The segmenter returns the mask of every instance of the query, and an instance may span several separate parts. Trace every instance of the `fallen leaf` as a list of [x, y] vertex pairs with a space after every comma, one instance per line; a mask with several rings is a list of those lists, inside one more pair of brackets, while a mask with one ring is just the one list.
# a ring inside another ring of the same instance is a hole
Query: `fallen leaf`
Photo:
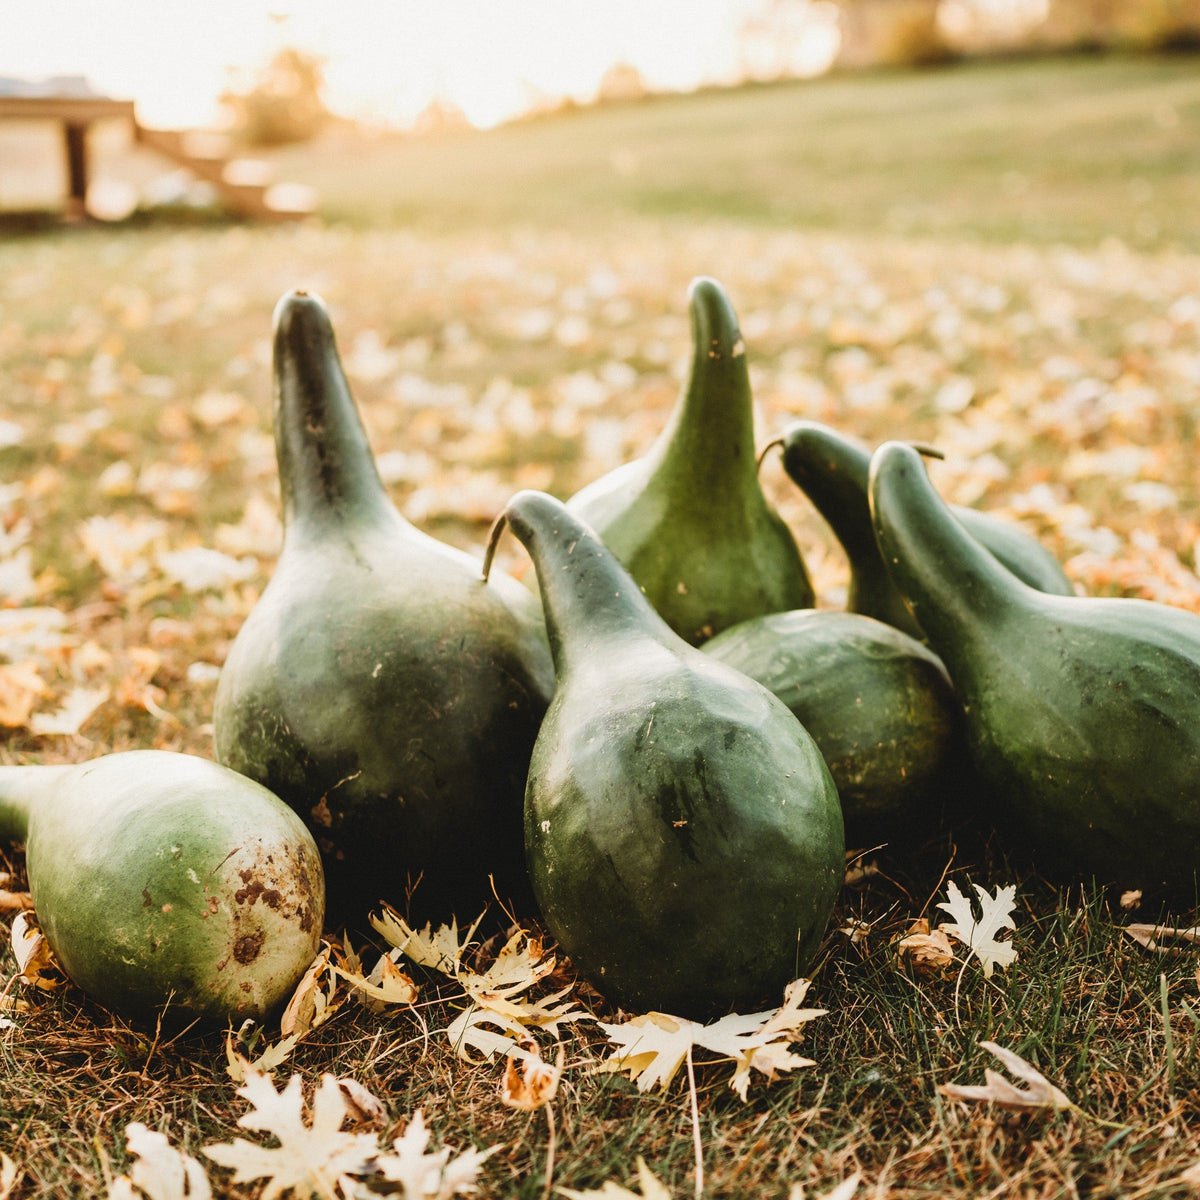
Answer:
[[594, 1068], [594, 1072], [627, 1072], [643, 1093], [655, 1087], [665, 1088], [680, 1070], [691, 1047], [701, 1047], [736, 1064], [729, 1084], [744, 1101], [753, 1069], [772, 1079], [777, 1072], [815, 1065], [814, 1061], [791, 1052], [787, 1047], [797, 1040], [803, 1026], [827, 1010], [800, 1008], [810, 983], [801, 979], [789, 984], [781, 1008], [749, 1015], [731, 1014], [707, 1025], [659, 1012], [650, 1012], [620, 1024], [598, 1023], [609, 1040], [619, 1048]]
[[506, 1058], [506, 1065], [500, 1088], [501, 1101], [509, 1106], [526, 1111], [534, 1111], [552, 1101], [557, 1093], [565, 1056], [565, 1048], [560, 1045], [555, 1064], [544, 1062], [538, 1046], [529, 1039], [521, 1043], [522, 1056], [511, 1055]]
[[[856, 1171], [831, 1190], [816, 1200], [850, 1200], [856, 1193], [862, 1182], [862, 1176], [861, 1172]], [[788, 1200], [805, 1200], [805, 1190], [803, 1184], [794, 1184], [789, 1192]]]
[[50, 694], [48, 686], [41, 676], [34, 661], [25, 661], [0, 665], [0, 726], [19, 728], [26, 726], [29, 722], [33, 707], [37, 700]]
[[29, 729], [36, 736], [71, 736], [79, 734], [82, 727], [101, 705], [109, 699], [110, 691], [104, 686], [92, 688], [79, 686], [72, 689], [57, 710], [51, 713], [36, 713], [30, 718]]
[[429, 923], [419, 932], [412, 929], [392, 907], [384, 904], [380, 915], [371, 914], [369, 919], [372, 926], [394, 947], [400, 950], [418, 965], [437, 970], [456, 979], [461, 968], [461, 959], [481, 919], [482, 915], [460, 936], [455, 918], [449, 925], [441, 925], [435, 931]]
[[326, 943], [300, 980], [281, 1017], [280, 1030], [283, 1037], [302, 1036], [330, 1018], [340, 1005], [335, 1000], [335, 988], [324, 986], [324, 977], [331, 972], [330, 962], [331, 946]]
[[20, 1177], [22, 1172], [13, 1159], [0, 1150], [0, 1200], [7, 1200], [11, 1196]]
[[[209, 1200], [212, 1194], [206, 1171], [197, 1160], [172, 1146], [164, 1134], [150, 1129], [139, 1121], [126, 1126], [125, 1134], [129, 1153], [137, 1158], [126, 1175], [114, 1182], [119, 1185], [123, 1180], [137, 1188], [150, 1200]], [[110, 1199], [121, 1194], [115, 1187], [110, 1193]]]
[[1131, 924], [1124, 927], [1124, 933], [1136, 942], [1149, 950], [1162, 954], [1180, 953], [1186, 945], [1200, 943], [1200, 926], [1181, 928], [1148, 924]]
[[348, 983], [352, 992], [372, 1011], [379, 1012], [389, 1005], [411, 1005], [416, 998], [418, 990], [412, 978], [399, 967], [391, 956], [383, 954], [370, 973], [364, 976], [361, 972], [353, 972], [336, 965], [331, 970]]
[[931, 930], [929, 922], [926, 918], [919, 918], [913, 922], [905, 936], [895, 943], [897, 955], [901, 960], [907, 958], [919, 974], [933, 974], [941, 971], [954, 962], [954, 953], [944, 926]]
[[43, 991], [53, 991], [65, 985], [65, 978], [44, 935], [37, 925], [34, 915], [31, 911], [21, 911], [13, 920], [10, 937], [12, 947], [17, 964], [20, 979], [27, 985]]
[[484, 1161], [502, 1147], [494, 1146], [482, 1151], [471, 1148], [456, 1156], [446, 1147], [431, 1154], [426, 1150], [431, 1136], [421, 1111], [416, 1110], [403, 1135], [395, 1140], [391, 1152], [378, 1156], [375, 1166], [385, 1180], [401, 1184], [401, 1195], [407, 1200], [448, 1200], [452, 1196], [478, 1192], [477, 1178], [479, 1170]]
[[351, 1196], [353, 1188], [351, 1176], [369, 1173], [378, 1148], [374, 1134], [343, 1131], [348, 1109], [339, 1083], [331, 1074], [324, 1074], [314, 1094], [307, 1122], [300, 1075], [294, 1073], [285, 1088], [278, 1093], [267, 1074], [246, 1062], [243, 1083], [236, 1091], [253, 1105], [237, 1122], [240, 1127], [269, 1133], [278, 1143], [274, 1146], [264, 1146], [243, 1138], [204, 1146], [203, 1153], [214, 1162], [235, 1172], [231, 1180], [234, 1184], [268, 1180], [261, 1194], [262, 1200], [276, 1200], [292, 1191], [301, 1196], [329, 1197]]
[[1075, 1107], [1066, 1095], [1051, 1083], [1030, 1064], [1015, 1053], [989, 1041], [983, 1041], [978, 1044], [993, 1054], [1015, 1076], [1027, 1084], [1023, 1090], [989, 1068], [985, 1068], [985, 1085], [961, 1085], [950, 1083], [939, 1085], [938, 1092], [957, 1100], [991, 1103], [1003, 1108], [1020, 1111], [1045, 1108], [1066, 1109]]
[[573, 1200], [672, 1200], [670, 1192], [662, 1182], [650, 1171], [643, 1158], [639, 1155], [636, 1165], [639, 1191], [635, 1192], [610, 1180], [605, 1182], [600, 1189], [590, 1189], [585, 1191], [563, 1188], [558, 1189], [561, 1194]]
[[270, 1072], [287, 1060], [301, 1039], [301, 1035], [296, 1032], [284, 1037], [279, 1042], [268, 1045], [262, 1053], [252, 1058], [248, 1058], [238, 1053], [234, 1048], [232, 1031], [228, 1031], [226, 1041], [226, 1072], [234, 1082], [243, 1083], [247, 1077], [247, 1071]]
[[947, 890], [948, 900], [937, 905], [953, 917], [955, 921], [938, 926], [965, 946], [981, 961], [985, 977], [990, 977], [996, 966], [1007, 967], [1017, 958], [1017, 950], [1009, 943], [995, 941], [996, 934], [1002, 930], [1015, 928], [1011, 915], [1015, 905], [1015, 885], [997, 887], [995, 896], [990, 896], [978, 883], [974, 886], [979, 899], [981, 914], [978, 920], [974, 914], [971, 903], [959, 890], [955, 882], [950, 880]]

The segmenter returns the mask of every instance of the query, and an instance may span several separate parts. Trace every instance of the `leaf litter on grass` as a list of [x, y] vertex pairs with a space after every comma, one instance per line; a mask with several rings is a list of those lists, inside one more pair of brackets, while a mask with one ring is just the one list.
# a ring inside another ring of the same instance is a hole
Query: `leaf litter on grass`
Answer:
[[[503, 499], [520, 485], [566, 493], [649, 446], [673, 402], [689, 357], [685, 289], [695, 273], [721, 278], [741, 315], [762, 442], [800, 415], [826, 421], [870, 444], [898, 435], [932, 442], [947, 456], [930, 468], [948, 497], [1008, 515], [1055, 550], [1081, 592], [1143, 596], [1200, 611], [1200, 488], [1194, 476], [1196, 387], [1200, 386], [1200, 261], [1185, 253], [1140, 254], [1114, 242], [1088, 250], [1051, 246], [992, 247], [635, 221], [585, 240], [544, 230], [416, 236], [406, 231], [178, 231], [96, 237], [112, 270], [79, 270], [80, 244], [45, 241], [32, 257], [0, 245], [0, 375], [7, 387], [0, 459], [0, 710], [10, 715], [0, 755], [63, 762], [148, 742], [209, 755], [212, 690], [226, 647], [268, 579], [281, 536], [269, 407], [269, 311], [287, 287], [316, 284], [334, 307], [348, 368], [377, 457], [402, 510], [472, 552]], [[971, 1020], [981, 1039], [1013, 1014], [1006, 986], [1034, 989], [1037, 928], [1022, 920], [1022, 960], [978, 993], [964, 973], [960, 1031], [938, 1017], [946, 998], [936, 973], [892, 1001], [893, 957], [874, 954], [875, 931], [909, 926], [902, 896], [874, 877], [855, 896], [860, 934], [848, 961], [829, 948], [817, 986], [829, 1013], [806, 1039], [819, 1067], [782, 1074], [772, 1089], [747, 1090], [748, 1106], [785, 1095], [807, 1110], [817, 1078], [843, 1098], [822, 1117], [852, 1138], [851, 1113], [876, 1112], [889, 1133], [858, 1148], [877, 1172], [892, 1152], [897, 1180], [941, 1169], [911, 1146], [935, 1083], [961, 1064]], [[619, 1075], [581, 1076], [577, 1067], [613, 1051], [557, 971], [519, 987], [534, 961], [531, 939], [512, 947], [505, 976], [462, 954], [437, 986], [411, 1000], [401, 975], [421, 977], [394, 946], [365, 961], [334, 937], [335, 952], [309, 980], [294, 1030], [254, 1050], [303, 1067], [335, 1053], [339, 1028], [407, 1029], [420, 1018], [446, 1048], [441, 1085], [475, 1070], [460, 1057], [513, 1059], [523, 1037], [572, 1037], [595, 1052], [569, 1056], [560, 1109], [583, 1095], [626, 1106], [623, 1093], [582, 1091]], [[1154, 1072], [1158, 1010], [1139, 1021], [1137, 967], [1106, 941], [1106, 969], [1129, 982], [1109, 995], [1093, 960], [1047, 1036], [1102, 1039], [1109, 1073], [1132, 1098]], [[764, 485], [797, 533], [824, 607], [842, 602], [847, 568], [824, 527], [778, 469], [764, 469]], [[34, 1061], [57, 1061], [50, 1002], [34, 998], [4, 1035]], [[775, 1144], [815, 1169], [810, 1194], [849, 1174], [830, 1150], [778, 1130]], [[724, 1082], [703, 1099], [715, 1125], [759, 1137]], [[1169, 1111], [1149, 1084], [1136, 1102], [1149, 1130]], [[1185, 1082], [1189, 1031], [1182, 1007], [1174, 1045]], [[1167, 1176], [1147, 1149], [1137, 1159], [1143, 1180]], [[728, 1076], [730, 1059], [701, 1066], [703, 1080]], [[949, 915], [962, 931], [988, 922], [973, 912]], [[1187, 946], [1167, 963], [1187, 986]], [[421, 1031], [393, 1044], [429, 1054]], [[986, 961], [947, 933], [950, 950]], [[99, 1084], [119, 1113], [131, 1104]], [[219, 1051], [207, 1075], [223, 1080]], [[37, 1116], [28, 1128], [61, 1130]]]

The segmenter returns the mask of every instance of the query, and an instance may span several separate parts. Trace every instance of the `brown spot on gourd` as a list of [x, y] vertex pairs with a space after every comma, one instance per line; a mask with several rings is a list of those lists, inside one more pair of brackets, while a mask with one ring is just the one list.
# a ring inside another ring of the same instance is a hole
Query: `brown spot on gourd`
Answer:
[[234, 944], [232, 952], [234, 959], [239, 963], [245, 965], [255, 960], [261, 951], [264, 940], [264, 934], [260, 931], [239, 937]]

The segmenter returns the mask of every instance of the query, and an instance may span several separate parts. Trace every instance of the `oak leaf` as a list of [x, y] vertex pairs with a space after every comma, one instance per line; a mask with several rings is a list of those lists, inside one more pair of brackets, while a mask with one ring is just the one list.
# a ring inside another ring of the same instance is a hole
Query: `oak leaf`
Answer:
[[995, 936], [1002, 930], [1015, 928], [1011, 913], [1015, 907], [1015, 885], [997, 887], [995, 895], [991, 896], [978, 884], [974, 885], [980, 903], [980, 916], [976, 919], [971, 902], [958, 888], [952, 879], [947, 888], [948, 900], [937, 905], [955, 919], [940, 926], [947, 934], [965, 945], [981, 962], [985, 977], [990, 977], [996, 966], [1007, 968], [1017, 957], [1017, 951], [1011, 944], [997, 941]]
[[135, 1187], [150, 1200], [211, 1200], [211, 1187], [205, 1169], [196, 1159], [173, 1147], [165, 1135], [138, 1122], [131, 1122], [125, 1129], [128, 1152], [136, 1158], [127, 1176], [118, 1177], [110, 1191], [109, 1200], [120, 1200], [123, 1196], [136, 1197]]
[[245, 1183], [266, 1179], [261, 1200], [275, 1200], [287, 1194], [333, 1200], [353, 1194], [353, 1176], [370, 1173], [378, 1148], [374, 1134], [343, 1131], [348, 1106], [336, 1078], [325, 1073], [314, 1094], [309, 1121], [305, 1121], [301, 1076], [294, 1074], [281, 1092], [277, 1092], [268, 1074], [247, 1063], [244, 1068], [245, 1080], [237, 1092], [251, 1103], [253, 1109], [238, 1119], [239, 1126], [272, 1134], [279, 1144], [270, 1148], [239, 1137], [232, 1142], [206, 1145], [202, 1151], [213, 1162], [233, 1170], [232, 1183]]
[[786, 988], [784, 1005], [777, 1009], [748, 1015], [732, 1014], [706, 1025], [660, 1012], [650, 1012], [620, 1024], [599, 1023], [607, 1038], [619, 1048], [594, 1068], [595, 1072], [625, 1072], [636, 1081], [639, 1091], [668, 1087], [694, 1047], [702, 1048], [736, 1064], [729, 1084], [744, 1102], [754, 1069], [771, 1079], [777, 1072], [815, 1065], [814, 1061], [789, 1051], [788, 1046], [797, 1040], [804, 1025], [827, 1011], [799, 1007], [810, 985], [808, 980], [795, 980]]

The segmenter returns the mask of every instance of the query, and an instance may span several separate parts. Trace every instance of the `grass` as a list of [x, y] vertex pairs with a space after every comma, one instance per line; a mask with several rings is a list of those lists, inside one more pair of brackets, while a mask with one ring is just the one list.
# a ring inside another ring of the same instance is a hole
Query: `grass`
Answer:
[[[934, 476], [952, 498], [1007, 513], [1054, 548], [1082, 590], [1145, 596], [1199, 610], [1195, 394], [1200, 382], [1200, 259], [1195, 227], [1197, 88], [1193, 63], [1093, 59], [997, 64], [930, 74], [845, 78], [650, 103], [439, 142], [398, 141], [287, 159], [290, 175], [323, 180], [331, 220], [288, 229], [144, 222], [125, 229], [52, 230], [0, 241], [0, 423], [0, 517], [0, 583], [16, 608], [55, 606], [68, 620], [58, 643], [2, 653], [35, 664], [48, 688], [35, 710], [51, 711], [80, 683], [111, 685], [113, 695], [76, 737], [36, 737], [22, 721], [0, 730], [0, 761], [64, 761], [147, 744], [211, 755], [212, 679], [195, 665], [218, 665], [273, 568], [272, 529], [255, 538], [254, 510], [279, 510], [270, 430], [269, 313], [282, 291], [308, 285], [326, 296], [373, 446], [400, 507], [439, 536], [477, 552], [494, 511], [520, 485], [566, 494], [647, 446], [671, 408], [688, 348], [686, 284], [701, 272], [721, 279], [738, 309], [751, 359], [761, 442], [803, 414], [873, 441], [898, 435], [936, 443], [948, 455]], [[735, 1097], [722, 1067], [698, 1065], [700, 1130], [708, 1197], [819, 1195], [861, 1170], [864, 1195], [899, 1197], [1185, 1197], [1183, 1173], [1200, 1158], [1196, 952], [1152, 955], [1121, 932], [1130, 918], [1100, 888], [1051, 885], [978, 823], [945, 831], [912, 814], [911, 844], [875, 854], [882, 873], [844, 891], [815, 971], [810, 1001], [827, 1009], [799, 1047], [817, 1064]], [[29, 1002], [0, 1033], [0, 1148], [23, 1166], [13, 1198], [105, 1195], [106, 1179], [127, 1167], [123, 1128], [140, 1119], [191, 1152], [244, 1132], [221, 1036], [130, 1027], [70, 989], [42, 999], [21, 991], [8, 950], [0, 961], [8, 996]], [[298, 1070], [311, 1089], [325, 1070], [358, 1080], [386, 1102], [385, 1141], [419, 1105], [448, 1146], [504, 1144], [484, 1170], [486, 1196], [540, 1197], [549, 1147], [544, 1113], [517, 1113], [498, 1102], [499, 1067], [462, 1064], [437, 1033], [455, 1014], [451, 996], [426, 977], [419, 1007], [374, 1014], [349, 1006], [299, 1045], [276, 1079]], [[627, 1079], [587, 1073], [605, 1047], [586, 1024], [571, 1036], [556, 1117], [555, 1184], [578, 1189], [632, 1181], [639, 1154], [677, 1197], [692, 1195], [694, 1162], [687, 1087], [642, 1096]], [[1018, 887], [1017, 963], [986, 980], [975, 964], [926, 978], [896, 960], [891, 942], [944, 895], [943, 878]], [[982, 1082], [988, 1038], [1021, 1054], [1073, 1099], [1077, 1111], [1020, 1114], [950, 1103], [938, 1084]], [[769, 458], [762, 479], [803, 546], [822, 605], [839, 605], [846, 568], [820, 521]], [[248, 582], [193, 590], [165, 574], [160, 551], [214, 545], [256, 564]], [[83, 523], [97, 516], [157, 530], [141, 551], [100, 560]], [[22, 878], [20, 849], [0, 847], [0, 865]], [[1153, 176], [1153, 193], [1131, 201], [1132, 175]], [[857, 945], [841, 929], [852, 919], [871, 926]], [[1036, 205], [1001, 184], [1022, 176]], [[902, 197], [913, 223], [887, 219]], [[240, 1193], [212, 1171], [219, 1196]], [[27, 552], [29, 579], [10, 566]]]
[[318, 156], [301, 147], [280, 157], [280, 172], [318, 187], [328, 211], [339, 219], [396, 222], [423, 228], [499, 222], [610, 224], [629, 214], [676, 217], [716, 215], [771, 226], [1066, 242], [1091, 246], [1113, 235], [1140, 247], [1196, 246], [1200, 84], [1193, 60], [1134, 58], [998, 61], [933, 71], [846, 75], [579, 111], [568, 116], [441, 138], [330, 141]]

